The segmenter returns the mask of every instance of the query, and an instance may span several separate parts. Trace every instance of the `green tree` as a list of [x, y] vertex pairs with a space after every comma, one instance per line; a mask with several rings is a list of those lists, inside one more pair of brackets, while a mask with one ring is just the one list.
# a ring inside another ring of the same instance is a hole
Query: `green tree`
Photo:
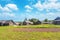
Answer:
[[34, 25], [41, 24], [41, 23], [38, 19], [32, 18], [33, 19], [29, 19], [29, 21], [33, 22]]
[[44, 22], [48, 22], [48, 19], [45, 19]]

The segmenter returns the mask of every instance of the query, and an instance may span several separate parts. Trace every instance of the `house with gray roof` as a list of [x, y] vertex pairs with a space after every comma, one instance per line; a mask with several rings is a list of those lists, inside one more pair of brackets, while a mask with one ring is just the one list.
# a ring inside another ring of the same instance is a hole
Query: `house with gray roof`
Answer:
[[7, 26], [12, 25], [16, 25], [16, 23], [12, 20], [0, 20], [0, 26]]
[[53, 24], [58, 25], [60, 25], [60, 17], [57, 17], [53, 22]]

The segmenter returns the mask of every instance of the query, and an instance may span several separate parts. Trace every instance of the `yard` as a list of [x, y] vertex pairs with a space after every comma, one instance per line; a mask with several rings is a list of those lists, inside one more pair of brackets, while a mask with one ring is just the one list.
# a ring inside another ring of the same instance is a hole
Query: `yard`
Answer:
[[60, 25], [56, 25], [50, 24], [42, 24], [38, 25], [26, 25], [18, 26], [18, 28], [22, 27], [22, 28], [26, 27], [24, 28], [60, 28]]
[[[60, 32], [34, 32], [34, 31], [33, 32], [26, 32], [26, 31], [24, 32], [23, 31], [17, 31], [12, 29], [15, 29], [20, 27], [24, 27], [24, 26], [18, 26], [18, 27], [15, 26], [10, 26], [8, 27], [8, 26], [4, 26], [4, 27], [2, 26], [0, 27], [0, 40], [60, 40]], [[42, 27], [42, 26], [45, 27], [46, 26], [46, 27], [54, 26], [54, 25], [48, 25], [48, 26], [45, 25], [37, 25], [35, 26], [36, 29], [38, 27], [39, 28], [39, 27]], [[29, 27], [32, 26], [34, 28], [34, 25], [30, 25], [29, 26], [27, 25], [27, 27]], [[56, 25], [55, 27], [60, 27], [59, 25]], [[26, 27], [26, 26], [25, 27]]]

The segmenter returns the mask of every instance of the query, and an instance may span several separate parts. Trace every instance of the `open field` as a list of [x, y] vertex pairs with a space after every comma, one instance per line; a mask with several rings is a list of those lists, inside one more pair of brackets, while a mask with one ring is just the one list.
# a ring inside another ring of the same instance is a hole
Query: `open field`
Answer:
[[[32, 31], [27, 32], [29, 31], [22, 31], [24, 29], [21, 30], [21, 28], [18, 28], [21, 26], [17, 27], [13, 26], [15, 27], [11, 26], [7, 27], [9, 26], [2, 27], [4, 26], [0, 27], [0, 40], [60, 40], [60, 32], [44, 32]], [[15, 29], [19, 29], [20, 31], [14, 30]], [[34, 25], [33, 24], [33, 26], [34, 26]], [[35, 27], [35, 29], [36, 29], [36, 28]], [[28, 30], [29, 30], [29, 29], [28, 28]], [[43, 30], [43, 29], [42, 28], [42, 30]]]
[[[50, 24], [41, 24], [39, 25], [25, 25], [15, 26], [17, 25], [11, 26], [5, 26], [7, 27], [11, 27], [14, 28], [12, 27], [23, 28], [60, 28], [60, 25], [56, 25]], [[4, 26], [0, 26], [1, 27], [6, 27]]]
[[15, 32], [17, 31], [13, 32], [12, 31], [8, 32], [5, 32], [7, 31], [4, 32], [0, 32], [0, 40], [60, 40], [60, 32], [53, 32], [55, 33], [51, 32]]
[[60, 28], [60, 25], [56, 25], [50, 24], [42, 24], [40, 25], [26, 25], [18, 26], [18, 28], [22, 28], [20, 27], [25, 28]]

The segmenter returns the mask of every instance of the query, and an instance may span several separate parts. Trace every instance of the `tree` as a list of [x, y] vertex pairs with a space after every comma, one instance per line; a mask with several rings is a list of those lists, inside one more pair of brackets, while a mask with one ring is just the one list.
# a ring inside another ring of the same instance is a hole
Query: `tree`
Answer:
[[38, 19], [33, 18], [28, 20], [32, 22], [33, 22], [34, 25], [42, 24], [41, 23]]
[[27, 18], [25, 18], [24, 21], [27, 21]]
[[26, 25], [27, 23], [26, 24], [27, 18], [25, 18], [23, 22], [23, 25]]
[[44, 22], [48, 22], [48, 19], [45, 19]]

